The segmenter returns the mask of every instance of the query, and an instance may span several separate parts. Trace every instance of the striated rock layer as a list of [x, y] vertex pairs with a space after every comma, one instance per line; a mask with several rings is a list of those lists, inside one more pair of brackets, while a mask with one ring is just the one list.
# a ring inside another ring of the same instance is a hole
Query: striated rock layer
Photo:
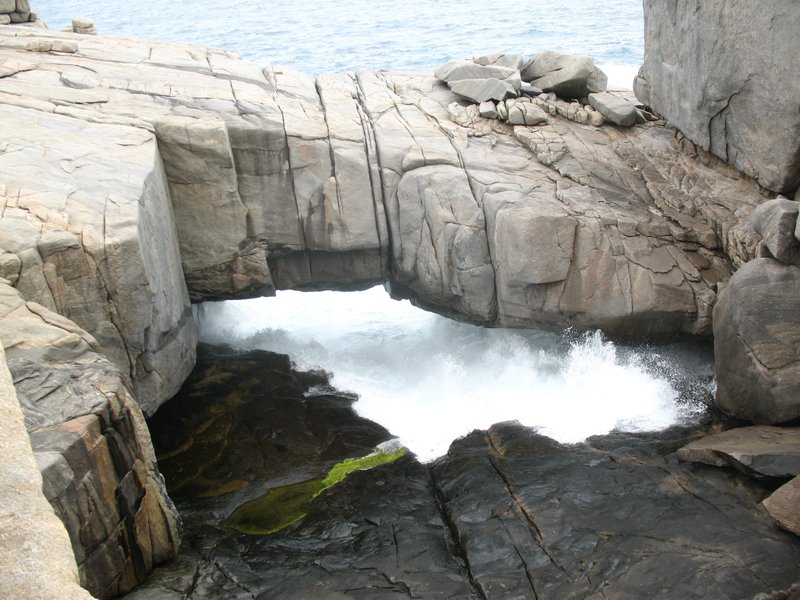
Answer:
[[[118, 369], [101, 355], [96, 341], [70, 321], [33, 302], [25, 302], [7, 282], [0, 282], [0, 341], [6, 350], [6, 358], [43, 482], [40, 488], [66, 527], [80, 575], [80, 584], [97, 597], [111, 597], [130, 590], [143, 580], [154, 565], [172, 557], [180, 544], [180, 519], [169, 498], [157, 468], [149, 433], [141, 412]], [[30, 568], [26, 550], [16, 565], [7, 565], [3, 580], [13, 581], [16, 573]], [[56, 531], [50, 541], [39, 539], [33, 548], [52, 549], [55, 561], [52, 573], [58, 573]], [[15, 518], [37, 519], [40, 512], [21, 511], [15, 502], [18, 511]], [[11, 594], [7, 597], [31, 597], [24, 594]], [[42, 582], [43, 587], [62, 579]], [[26, 461], [24, 453], [14, 460]], [[46, 593], [40, 597], [62, 597]]]

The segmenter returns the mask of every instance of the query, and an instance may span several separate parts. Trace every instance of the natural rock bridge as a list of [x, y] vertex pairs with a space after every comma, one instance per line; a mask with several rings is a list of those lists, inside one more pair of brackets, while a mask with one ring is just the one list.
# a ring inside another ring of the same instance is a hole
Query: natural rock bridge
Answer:
[[[190, 302], [272, 294], [276, 289], [354, 289], [386, 281], [394, 295], [457, 318], [491, 326], [601, 328], [614, 335], [709, 334], [718, 284], [755, 255], [759, 237], [745, 219], [764, 198], [758, 184], [696, 146], [661, 119], [629, 129], [582, 125], [560, 116], [570, 108], [554, 100], [549, 121], [533, 128], [482, 119], [433, 77], [403, 71], [324, 75], [315, 81], [277, 68], [262, 69], [223, 51], [161, 43], [68, 35], [11, 26], [0, 31], [0, 214], [0, 336], [14, 385], [2, 378], [1, 401], [19, 448], [26, 447], [17, 396], [43, 478], [45, 495], [68, 528], [84, 586], [104, 598], [132, 589], [156, 563], [171, 557], [179, 545], [178, 517], [164, 489], [143, 418], [176, 393], [194, 365], [196, 344]], [[41, 548], [54, 577], [29, 576], [39, 596], [84, 597], [70, 587], [70, 551], [44, 525], [47, 510], [30, 508], [28, 498], [38, 497], [36, 467], [26, 461], [28, 491], [6, 501], [9, 514], [37, 514], [16, 533], [50, 541]]]
[[[26, 298], [72, 319], [96, 338], [105, 355], [132, 376], [137, 396], [147, 414], [175, 392], [192, 365], [186, 354], [195, 346], [188, 302], [271, 294], [277, 289], [358, 288], [387, 280], [396, 296], [410, 297], [421, 306], [479, 324], [519, 327], [597, 327], [615, 335], [708, 334], [717, 281], [728, 279], [732, 266], [751, 257], [758, 238], [741, 219], [762, 199], [756, 184], [699, 149], [661, 121], [630, 129], [583, 126], [557, 116], [535, 129], [486, 120], [454, 104], [456, 97], [434, 78], [415, 73], [367, 72], [325, 75], [314, 81], [292, 72], [255, 67], [219, 50], [86, 37], [76, 53], [49, 54], [7, 49], [4, 67], [15, 74], [3, 80], [1, 114], [9, 129], [4, 138], [5, 201], [0, 233], [2, 275]], [[37, 48], [46, 34], [29, 32], [4, 39], [6, 48]]]

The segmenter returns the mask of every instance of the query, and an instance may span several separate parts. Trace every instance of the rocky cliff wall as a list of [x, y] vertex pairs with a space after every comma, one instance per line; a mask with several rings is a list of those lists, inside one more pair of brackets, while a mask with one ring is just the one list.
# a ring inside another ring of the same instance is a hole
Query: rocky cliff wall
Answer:
[[[42, 551], [53, 551], [53, 578], [41, 576], [38, 587], [65, 585], [64, 594], [87, 598], [71, 591], [60, 571], [64, 562], [58, 558], [58, 544], [65, 535], [54, 530], [49, 539], [43, 531], [53, 528], [40, 508], [34, 508], [42, 492], [66, 527], [82, 585], [97, 597], [111, 597], [128, 591], [143, 580], [154, 564], [172, 557], [180, 543], [180, 522], [157, 468], [149, 434], [141, 410], [126, 386], [126, 379], [115, 366], [99, 354], [99, 344], [74, 323], [34, 302], [26, 302], [6, 280], [0, 280], [0, 342], [6, 349], [5, 356], [30, 440], [27, 450], [3, 455], [19, 463], [19, 471], [34, 456], [42, 475], [3, 486], [9, 498], [8, 513], [31, 528], [42, 527], [41, 538], [22, 546], [4, 546], [3, 556], [16, 547], [18, 554], [8, 558], [16, 563], [7, 565], [0, 585], [31, 575], [32, 562]], [[18, 486], [29, 481], [38, 487], [39, 494], [28, 494], [26, 502], [32, 502], [30, 511], [20, 506]], [[58, 591], [52, 590], [35, 597], [62, 597]], [[4, 435], [16, 419], [3, 420]], [[24, 528], [18, 534], [5, 533], [7, 539], [26, 533]], [[4, 597], [32, 597], [29, 592]]]
[[0, 343], [0, 412], [2, 419], [0, 434], [0, 523], [0, 568], [3, 574], [0, 578], [0, 595], [5, 598], [62, 598], [66, 600], [89, 600], [92, 596], [78, 585], [78, 571], [69, 538], [63, 524], [54, 513], [53, 508], [41, 494], [42, 477], [33, 456], [30, 442], [11, 376], [6, 365], [6, 355]]
[[645, 61], [635, 84], [637, 97], [663, 115], [696, 144], [731, 163], [765, 187], [776, 192], [793, 193], [800, 183], [800, 84], [796, 76], [796, 57], [800, 55], [800, 40], [795, 32], [800, 18], [800, 3], [782, 0], [769, 0], [758, 2], [739, 2], [728, 0], [707, 0], [702, 2], [645, 0]]

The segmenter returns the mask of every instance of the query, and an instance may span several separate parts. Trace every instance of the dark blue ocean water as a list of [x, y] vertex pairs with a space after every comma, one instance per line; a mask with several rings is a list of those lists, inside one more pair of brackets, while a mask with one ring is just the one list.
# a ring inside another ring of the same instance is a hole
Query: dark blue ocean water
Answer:
[[502, 2], [447, 0], [412, 2], [405, 0], [328, 0], [305, 2], [267, 2], [255, 0], [233, 0], [223, 3], [206, 0], [172, 0], [168, 2], [108, 0], [100, 3], [83, 0], [32, 0], [33, 10], [52, 28], [61, 28], [76, 16], [93, 18], [100, 34], [145, 37], [229, 48], [258, 63], [287, 65], [313, 76], [325, 72], [374, 68], [408, 68], [431, 70], [444, 61], [493, 52], [512, 52], [524, 55], [550, 50], [590, 55], [606, 71], [612, 84], [629, 86], [643, 55], [643, 17], [641, 0], [572, 0], [566, 3], [541, 0], [506, 0]]

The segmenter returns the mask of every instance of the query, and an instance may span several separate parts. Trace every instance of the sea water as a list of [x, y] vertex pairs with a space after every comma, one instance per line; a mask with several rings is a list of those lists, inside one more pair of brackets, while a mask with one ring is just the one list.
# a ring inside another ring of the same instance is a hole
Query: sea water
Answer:
[[199, 339], [209, 343], [226, 343], [249, 349], [264, 349], [288, 354], [299, 369], [323, 368], [331, 373], [333, 387], [359, 395], [354, 407], [358, 413], [383, 425], [424, 462], [445, 454], [451, 442], [475, 429], [485, 429], [498, 422], [516, 420], [564, 443], [579, 442], [592, 435], [608, 433], [613, 430], [649, 431], [691, 421], [703, 412], [713, 386], [710, 349], [698, 345], [627, 346], [604, 339], [600, 332], [558, 334], [536, 331], [481, 328], [447, 319], [412, 306], [408, 301], [393, 301], [381, 286], [362, 292], [278, 292], [277, 297], [219, 303], [206, 303], [196, 310]]
[[255, 0], [229, 0], [223, 3], [206, 0], [175, 0], [155, 2], [64, 0], [33, 0], [33, 10], [52, 28], [62, 28], [78, 15], [93, 18], [100, 34], [134, 36], [222, 47], [237, 51], [242, 57], [264, 64], [280, 64], [316, 77], [320, 73], [368, 68], [385, 69], [417, 69], [431, 72], [438, 64], [491, 52], [511, 52], [526, 56], [546, 50], [589, 55], [607, 72], [611, 86], [629, 88], [643, 56], [643, 10], [641, 0], [572, 0], [563, 3], [550, 0], [504, 0], [498, 3], [472, 0], [433, 0], [418, 2], [403, 0], [323, 0], [304, 2], [267, 2]]
[[[452, 440], [476, 428], [486, 428], [497, 422], [515, 419], [563, 442], [575, 442], [616, 429], [639, 431], [658, 429], [695, 418], [712, 392], [711, 352], [698, 346], [628, 347], [607, 340], [598, 332], [585, 334], [483, 329], [451, 321], [390, 299], [381, 287], [357, 294], [280, 292], [276, 298], [203, 305], [197, 312], [200, 340], [287, 353], [301, 369], [322, 368], [332, 373], [335, 387], [358, 394], [357, 412], [384, 425], [424, 461], [444, 454]], [[175, 0], [164, 2], [34, 0], [33, 10], [52, 27], [61, 28], [78, 15], [92, 18], [101, 34], [143, 37], [228, 48], [253, 62], [285, 65], [313, 76], [326, 72], [368, 68], [433, 70], [439, 63], [495, 51], [528, 55], [547, 50], [590, 55], [608, 73], [610, 86], [629, 88], [644, 54], [642, 0], [576, 0], [557, 2], [540, 0], [470, 1], [347, 0], [306, 2]]]

